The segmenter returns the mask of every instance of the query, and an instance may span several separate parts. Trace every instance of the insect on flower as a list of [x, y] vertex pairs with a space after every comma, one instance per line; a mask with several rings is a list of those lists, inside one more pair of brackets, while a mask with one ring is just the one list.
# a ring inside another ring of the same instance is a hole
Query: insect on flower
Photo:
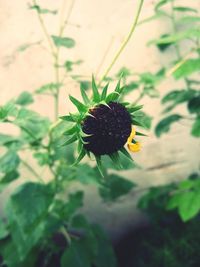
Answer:
[[142, 108], [142, 106], [134, 106], [128, 103], [119, 102], [120, 95], [124, 87], [121, 87], [119, 81], [114, 91], [107, 95], [108, 84], [103, 88], [101, 93], [99, 92], [93, 76], [92, 81], [92, 87], [93, 95], [91, 100], [87, 95], [84, 89], [81, 86], [81, 93], [84, 103], [83, 103], [71, 96], [69, 96], [72, 103], [76, 106], [78, 113], [65, 116], [62, 116], [61, 119], [72, 122], [75, 124], [63, 134], [71, 136], [63, 145], [67, 145], [76, 141], [78, 141], [78, 157], [76, 161], [76, 164], [84, 158], [87, 153], [89, 157], [92, 152], [95, 157], [99, 170], [102, 174], [101, 156], [107, 155], [112, 159], [114, 163], [119, 164], [120, 160], [120, 153], [122, 153], [130, 159], [132, 159], [131, 156], [125, 147], [126, 143], [128, 148], [131, 152], [138, 152], [140, 149], [140, 143], [135, 141], [135, 135], [144, 135], [135, 131], [134, 125], [143, 126], [134, 118], [134, 113]]

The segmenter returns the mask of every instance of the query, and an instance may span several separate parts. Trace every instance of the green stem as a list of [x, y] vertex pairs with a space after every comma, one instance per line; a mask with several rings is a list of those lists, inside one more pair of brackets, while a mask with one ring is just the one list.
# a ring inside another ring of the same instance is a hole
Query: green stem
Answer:
[[21, 163], [36, 177], [40, 182], [44, 183], [43, 179], [42, 179], [36, 171], [25, 161], [21, 159]]
[[[175, 0], [171, 1], [171, 20], [173, 28], [174, 33], [178, 32], [177, 31], [176, 20], [174, 12], [174, 1]], [[182, 59], [182, 57], [180, 51], [179, 45], [176, 42], [174, 45], [177, 57], [177, 58], [180, 62]], [[185, 83], [188, 90], [190, 89], [190, 83], [188, 79], [186, 78], [184, 78]]]
[[111, 63], [105, 72], [100, 81], [98, 85], [99, 86], [100, 86], [102, 82], [107, 76], [110, 71], [125, 48], [132, 36], [134, 32], [137, 25], [137, 24], [142, 7], [144, 0], [140, 0], [139, 3], [136, 13], [136, 15], [133, 22], [131, 29], [129, 33], [123, 42], [119, 50], [118, 50]]

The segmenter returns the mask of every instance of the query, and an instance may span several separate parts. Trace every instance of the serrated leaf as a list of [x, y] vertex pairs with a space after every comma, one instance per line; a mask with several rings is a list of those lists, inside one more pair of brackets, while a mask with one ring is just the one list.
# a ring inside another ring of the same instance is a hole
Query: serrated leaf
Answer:
[[95, 80], [93, 75], [92, 77], [92, 84], [93, 98], [94, 102], [97, 103], [99, 102], [101, 98], [99, 93]]
[[69, 95], [69, 97], [71, 101], [76, 107], [77, 109], [80, 113], [85, 112], [87, 111], [87, 107], [85, 105], [75, 98], [73, 96]]
[[62, 37], [53, 35], [51, 36], [55, 45], [55, 46], [60, 47], [72, 48], [75, 46], [75, 42], [74, 39], [67, 37]]
[[175, 122], [179, 121], [182, 117], [181, 115], [177, 114], [173, 114], [169, 116], [160, 121], [157, 125], [155, 129], [156, 136], [159, 137], [164, 133], [167, 133], [170, 129], [171, 125]]
[[197, 117], [195, 121], [192, 126], [191, 134], [195, 137], [200, 137], [200, 117]]
[[19, 95], [19, 96], [16, 101], [16, 104], [21, 105], [23, 106], [28, 105], [34, 102], [32, 94], [26, 91], [25, 91], [23, 92]]

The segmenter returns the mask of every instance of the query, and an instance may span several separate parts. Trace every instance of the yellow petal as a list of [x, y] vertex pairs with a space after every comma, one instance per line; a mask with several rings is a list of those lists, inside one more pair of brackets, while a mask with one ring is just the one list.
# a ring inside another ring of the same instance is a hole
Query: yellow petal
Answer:
[[129, 143], [127, 144], [128, 148], [131, 152], [139, 152], [141, 148], [141, 144], [138, 142], [134, 143]]
[[132, 130], [130, 136], [128, 138], [127, 143], [131, 143], [134, 138], [136, 134], [136, 132], [134, 128], [132, 126]]

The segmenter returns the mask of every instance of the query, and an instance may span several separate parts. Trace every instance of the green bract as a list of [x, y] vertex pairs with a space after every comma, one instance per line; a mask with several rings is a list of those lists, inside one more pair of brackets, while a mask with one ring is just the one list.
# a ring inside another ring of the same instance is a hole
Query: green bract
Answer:
[[[69, 97], [71, 101], [77, 108], [78, 112], [74, 114], [70, 114], [66, 116], [62, 116], [61, 119], [72, 123], [71, 127], [65, 131], [64, 135], [70, 136], [64, 143], [63, 146], [78, 141], [78, 156], [75, 164], [81, 161], [86, 155], [91, 156], [91, 152], [95, 156], [96, 162], [100, 172], [103, 175], [101, 160], [101, 156], [107, 155], [112, 159], [114, 163], [120, 166], [120, 153], [122, 153], [130, 159], [132, 159], [129, 153], [124, 147], [132, 131], [132, 124], [135, 125], [143, 126], [141, 122], [134, 115], [134, 113], [143, 107], [140, 105], [131, 105], [130, 103], [120, 102], [120, 95], [125, 87], [120, 85], [120, 79], [118, 82], [114, 91], [110, 93], [107, 92], [109, 83], [100, 91], [96, 84], [94, 77], [92, 77], [92, 91], [93, 93], [90, 99], [83, 88], [83, 87], [80, 88], [83, 102], [81, 102], [72, 96]], [[142, 133], [136, 132], [138, 136]]]

